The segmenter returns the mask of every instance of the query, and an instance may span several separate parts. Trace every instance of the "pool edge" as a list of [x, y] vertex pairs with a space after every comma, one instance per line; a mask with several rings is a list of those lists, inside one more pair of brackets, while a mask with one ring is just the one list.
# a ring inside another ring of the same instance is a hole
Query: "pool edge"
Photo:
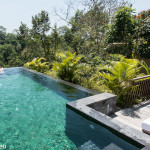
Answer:
[[18, 67], [21, 68], [27, 71], [38, 74], [51, 79], [57, 81], [55, 82], [59, 82], [72, 87], [80, 90], [88, 93], [91, 94], [95, 95], [96, 94], [101, 94], [97, 91], [93, 90], [80, 86], [81, 85], [74, 84], [64, 80], [55, 78], [53, 77], [40, 72], [33, 70], [23, 67]]

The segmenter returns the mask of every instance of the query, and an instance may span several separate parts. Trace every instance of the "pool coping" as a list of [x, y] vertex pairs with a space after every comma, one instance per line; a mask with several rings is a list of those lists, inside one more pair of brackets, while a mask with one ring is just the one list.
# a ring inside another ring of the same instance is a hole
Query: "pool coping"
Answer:
[[[86, 103], [88, 96], [87, 98], [81, 99], [67, 103], [66, 106], [71, 109], [82, 115], [87, 117], [93, 121], [97, 123], [106, 127], [114, 132], [114, 131], [121, 134], [126, 137], [134, 141], [138, 144], [138, 143], [146, 147], [142, 148], [142, 150], [150, 150], [150, 136], [124, 124], [121, 122], [102, 113], [88, 106], [87, 105], [87, 101]], [[110, 98], [113, 94], [108, 93], [104, 93], [100, 94], [99, 92], [89, 89], [83, 87], [66, 81], [60, 79], [56, 79], [50, 76], [43, 73], [37, 72], [37, 71], [22, 67], [12, 67], [15, 68], [21, 68], [27, 71], [38, 74], [56, 81], [64, 84], [78, 89], [91, 94], [99, 94], [103, 96], [104, 97], [109, 94], [110, 96]]]

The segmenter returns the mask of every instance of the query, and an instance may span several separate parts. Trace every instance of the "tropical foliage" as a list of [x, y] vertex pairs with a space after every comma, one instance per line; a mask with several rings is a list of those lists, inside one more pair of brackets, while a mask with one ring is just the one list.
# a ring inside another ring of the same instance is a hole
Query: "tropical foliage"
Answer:
[[103, 79], [105, 84], [117, 95], [118, 104], [121, 106], [125, 106], [129, 105], [126, 103], [126, 95], [131, 91], [133, 87], [132, 88], [131, 80], [139, 75], [140, 73], [141, 68], [139, 64], [139, 60], [135, 59], [128, 59], [122, 58], [121, 61], [112, 62], [112, 64], [108, 66], [100, 67], [98, 74]]
[[62, 54], [63, 53], [58, 54], [58, 58], [59, 57], [63, 59], [59, 62], [55, 62], [53, 65], [53, 66], [52, 70], [56, 73], [56, 75], [62, 79], [64, 79], [68, 81], [73, 81], [75, 74], [78, 68], [79, 61], [81, 58], [81, 56], [76, 56], [76, 53], [73, 54], [69, 52], [67, 52], [66, 55]]
[[146, 63], [146, 62], [142, 60], [140, 63], [140, 64], [145, 70], [148, 75], [150, 75], [150, 68]]
[[46, 59], [42, 57], [43, 58], [34, 58], [32, 61], [25, 64], [24, 63], [24, 67], [25, 67], [38, 71], [43, 73], [47, 70], [48, 70], [49, 67], [48, 66], [49, 63], [44, 61], [46, 61]]
[[[132, 58], [150, 58], [150, 10], [140, 12], [137, 16], [129, 3], [117, 0], [115, 4], [107, 0], [103, 1], [99, 0], [95, 1], [88, 0], [84, 5], [82, 10], [78, 10], [69, 18], [67, 14], [66, 18], [59, 16], [69, 24], [65, 26], [57, 27], [57, 23], [53, 26], [50, 25], [50, 20], [48, 12], [43, 11], [32, 17], [32, 24], [30, 28], [25, 24], [21, 23], [18, 29], [13, 33], [7, 33], [4, 27], [0, 26], [0, 66], [7, 67], [22, 66], [48, 74], [57, 78], [59, 78], [102, 92], [110, 92], [118, 95], [118, 106], [126, 106], [128, 105], [125, 98], [127, 93], [133, 88], [131, 85], [131, 79], [143, 73], [150, 74], [149, 64], [147, 64], [143, 61]], [[70, 13], [69, 9], [67, 9], [67, 13]]]

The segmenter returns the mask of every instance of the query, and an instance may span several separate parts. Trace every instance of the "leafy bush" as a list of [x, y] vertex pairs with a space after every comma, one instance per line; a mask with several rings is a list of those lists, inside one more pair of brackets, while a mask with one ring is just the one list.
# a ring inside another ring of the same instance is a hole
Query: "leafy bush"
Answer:
[[114, 61], [120, 61], [124, 58], [126, 58], [122, 55], [120, 54], [110, 54], [109, 56], [108, 54], [106, 61], [105, 60], [105, 65], [109, 65]]
[[137, 52], [136, 50], [137, 54], [139, 54], [141, 57], [146, 58], [150, 58], [150, 43], [143, 38], [138, 41]]
[[68, 54], [60, 53], [59, 53], [57, 57], [61, 58], [62, 59], [61, 62], [56, 62], [53, 64], [53, 68], [52, 69], [56, 74], [59, 78], [64, 79], [68, 81], [73, 81], [74, 76], [76, 71], [77, 71], [78, 67], [79, 60], [81, 59], [81, 56], [76, 56], [75, 52], [74, 54], [73, 54], [69, 52], [66, 53]]
[[108, 88], [103, 82], [102, 80], [99, 80], [99, 78], [95, 78], [95, 77], [97, 74], [96, 70], [98, 69], [94, 66], [94, 67], [89, 64], [85, 63], [82, 63], [78, 65], [78, 68], [75, 74], [74, 81], [76, 81], [76, 83], [84, 87], [98, 91], [102, 93], [103, 92], [108, 92], [112, 93], [113, 92], [109, 89]]
[[94, 73], [95, 69], [95, 68], [90, 65], [86, 63], [82, 63], [78, 65], [78, 68], [75, 74], [75, 81], [79, 84], [88, 88], [90, 88], [93, 86], [88, 82], [90, 78]]
[[140, 64], [145, 70], [148, 76], [149, 74], [150, 76], [150, 69], [148, 65], [146, 64], [147, 63], [142, 60], [140, 63]]
[[32, 61], [25, 64], [24, 63], [24, 67], [38, 71], [43, 73], [47, 71], [45, 70], [48, 70], [49, 66], [48, 68], [48, 62], [44, 62], [46, 61], [46, 59], [42, 57], [43, 58], [34, 58]]
[[129, 104], [126, 100], [127, 93], [131, 91], [132, 87], [131, 80], [132, 79], [136, 77], [140, 74], [140, 70], [141, 68], [139, 65], [139, 61], [136, 59], [128, 59], [122, 58], [121, 61], [112, 62], [112, 65], [100, 67], [98, 71], [97, 75], [103, 79], [105, 85], [106, 84], [117, 96], [117, 104], [122, 107], [128, 106]]

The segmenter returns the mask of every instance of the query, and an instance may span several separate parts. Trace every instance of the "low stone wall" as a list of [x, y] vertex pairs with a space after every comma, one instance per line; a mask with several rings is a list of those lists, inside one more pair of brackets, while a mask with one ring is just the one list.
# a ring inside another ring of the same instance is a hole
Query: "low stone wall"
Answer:
[[[117, 96], [109, 93], [103, 93], [101, 94], [97, 94], [99, 95], [92, 96], [91, 102], [92, 103], [86, 106], [90, 106], [88, 107], [92, 108], [102, 113], [107, 115], [111, 115], [114, 114], [116, 105]], [[96, 102], [93, 103], [92, 99], [95, 100], [96, 98]]]
[[114, 114], [116, 105], [117, 96], [109, 93], [103, 93], [99, 94], [96, 95], [92, 96], [91, 96], [77, 100], [76, 102], [82, 105], [85, 105], [98, 111], [102, 113], [107, 115], [111, 115]]

